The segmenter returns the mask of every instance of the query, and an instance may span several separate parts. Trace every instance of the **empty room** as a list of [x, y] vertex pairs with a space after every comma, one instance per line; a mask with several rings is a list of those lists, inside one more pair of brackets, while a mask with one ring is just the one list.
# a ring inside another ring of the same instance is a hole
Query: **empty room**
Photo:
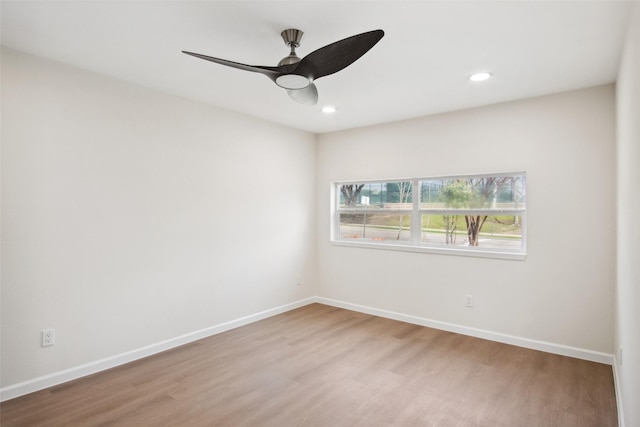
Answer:
[[547, 426], [640, 427], [640, 116], [640, 1], [8, 1], [1, 4], [1, 142], [0, 426]]

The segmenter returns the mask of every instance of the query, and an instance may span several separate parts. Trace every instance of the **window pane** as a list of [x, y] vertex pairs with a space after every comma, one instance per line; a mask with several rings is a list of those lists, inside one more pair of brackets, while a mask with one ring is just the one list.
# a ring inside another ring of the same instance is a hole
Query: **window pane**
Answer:
[[422, 243], [430, 244], [473, 247], [495, 249], [514, 249], [518, 250], [522, 248], [522, 216], [507, 215], [503, 216], [491, 216], [461, 215], [422, 215]]
[[472, 177], [425, 180], [421, 181], [421, 208], [442, 209], [523, 209], [525, 205], [525, 176], [518, 176]]
[[340, 240], [352, 241], [350, 240], [359, 241], [366, 240], [390, 243], [410, 240], [410, 213], [404, 214], [395, 214], [377, 213], [373, 214], [361, 213], [356, 214], [340, 214]]
[[420, 199], [422, 208], [445, 208], [445, 203], [443, 197], [441, 193], [446, 181], [444, 180], [431, 180], [427, 181], [421, 181], [421, 197]]
[[341, 209], [352, 209], [356, 208], [361, 209], [373, 208], [398, 209], [410, 209], [412, 201], [412, 187], [411, 182], [371, 182], [373, 183], [351, 184], [345, 184], [339, 185], [340, 202], [339, 205]]

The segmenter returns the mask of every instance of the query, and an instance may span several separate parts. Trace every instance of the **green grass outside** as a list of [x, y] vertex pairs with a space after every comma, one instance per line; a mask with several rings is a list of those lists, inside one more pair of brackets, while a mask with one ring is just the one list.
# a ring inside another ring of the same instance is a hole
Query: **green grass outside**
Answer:
[[[514, 224], [514, 216], [497, 216], [493, 217], [488, 217], [479, 234], [500, 236], [501, 238], [519, 240], [521, 239], [521, 224]], [[401, 215], [382, 215], [378, 214], [367, 217], [367, 227], [371, 227], [385, 229], [399, 229]], [[447, 228], [444, 215], [423, 215], [422, 220], [422, 231], [425, 232], [444, 234]], [[456, 235], [466, 235], [466, 225], [464, 216], [458, 214], [456, 224]], [[408, 230], [410, 226], [410, 215], [402, 215], [402, 228]], [[363, 224], [357, 222], [349, 224], [354, 226]]]

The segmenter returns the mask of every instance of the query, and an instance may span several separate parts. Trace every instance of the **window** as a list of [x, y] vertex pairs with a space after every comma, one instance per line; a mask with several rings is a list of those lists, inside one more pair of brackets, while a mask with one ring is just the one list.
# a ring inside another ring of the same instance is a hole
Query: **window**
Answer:
[[526, 177], [524, 173], [422, 178], [359, 182], [339, 182], [334, 184], [334, 215], [332, 241], [337, 244], [428, 252], [451, 253], [481, 256], [523, 259], [525, 254], [526, 198]]

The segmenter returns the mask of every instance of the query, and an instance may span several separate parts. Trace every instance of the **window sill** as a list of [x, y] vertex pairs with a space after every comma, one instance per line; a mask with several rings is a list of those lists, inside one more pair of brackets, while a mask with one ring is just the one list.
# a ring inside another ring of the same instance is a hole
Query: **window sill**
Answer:
[[408, 242], [396, 243], [377, 243], [369, 242], [365, 240], [356, 242], [352, 241], [336, 240], [330, 240], [331, 245], [348, 247], [372, 249], [400, 251], [408, 252], [447, 255], [465, 256], [487, 258], [524, 261], [526, 258], [526, 253], [510, 252], [488, 249], [466, 249], [463, 247], [450, 248], [452, 247], [426, 246], [416, 246]]

